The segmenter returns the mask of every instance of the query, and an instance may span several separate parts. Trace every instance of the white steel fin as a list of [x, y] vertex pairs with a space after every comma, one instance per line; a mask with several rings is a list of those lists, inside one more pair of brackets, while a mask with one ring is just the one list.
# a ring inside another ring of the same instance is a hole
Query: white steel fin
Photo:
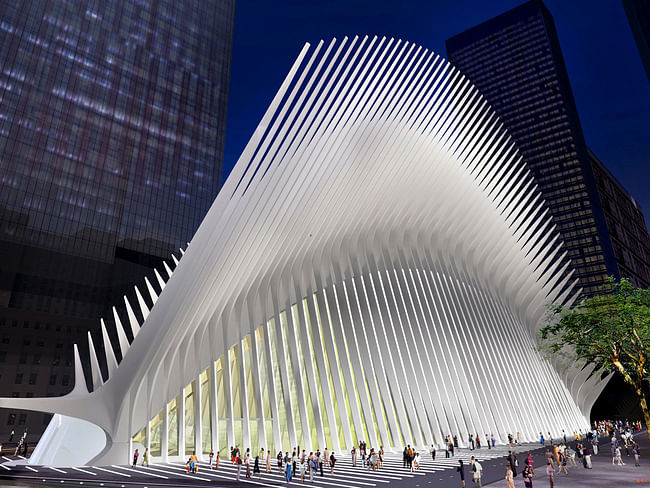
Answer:
[[92, 381], [93, 387], [93, 392], [103, 385], [103, 381], [100, 367], [95, 347], [92, 338], [90, 331], [88, 331], [88, 339], [89, 349], [91, 368]]
[[113, 314], [115, 323], [115, 326], [119, 341], [120, 351], [123, 359], [127, 352], [130, 346], [127, 336], [126, 337], [125, 331], [115, 307], [112, 307]]
[[100, 321], [103, 341], [108, 372], [108, 376], [110, 379], [111, 374], [115, 369], [118, 365], [113, 349], [112, 344], [108, 335], [104, 321], [101, 319]]
[[163, 265], [168, 276], [168, 279], [172, 277], [171, 276], [173, 272], [171, 268], [169, 266], [165, 260], [163, 263]]
[[175, 264], [175, 266], [178, 266], [179, 262], [179, 261], [173, 253], [172, 256], [171, 254], [173, 260]]
[[74, 387], [70, 394], [71, 395], [79, 396], [89, 394], [88, 390], [84, 370], [80, 358], [79, 350], [78, 349], [78, 345], [75, 343], [73, 346], [74, 358], [74, 362], [75, 380]]
[[129, 321], [130, 328], [134, 338], [140, 330], [140, 324], [139, 324], [131, 306], [126, 296], [124, 296], [124, 300], [126, 308]]
[[137, 286], [134, 286], [138, 302], [142, 313], [143, 318], [146, 322], [146, 317], [147, 319], [149, 313], [149, 309], [140, 292]]
[[161, 293], [164, 288], [166, 283], [160, 274], [157, 269], [154, 269], [154, 272], [159, 285], [161, 288]]
[[154, 306], [156, 302], [158, 297], [157, 293], [156, 293], [147, 277], [145, 277], [145, 280], [146, 286], [152, 301], [152, 303]]

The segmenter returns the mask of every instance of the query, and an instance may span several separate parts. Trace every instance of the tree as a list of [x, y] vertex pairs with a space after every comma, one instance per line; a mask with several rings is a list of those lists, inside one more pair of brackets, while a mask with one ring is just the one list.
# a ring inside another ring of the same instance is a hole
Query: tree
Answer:
[[617, 371], [633, 389], [638, 398], [643, 414], [646, 426], [650, 426], [650, 414], [643, 384], [650, 379], [649, 353], [650, 347], [650, 289], [636, 288], [625, 278], [618, 281], [610, 277], [607, 283], [610, 290], [604, 294], [584, 299], [576, 306], [570, 308], [555, 304], [551, 305], [546, 324], [541, 330], [542, 342], [551, 353], [565, 351], [568, 346], [575, 360], [585, 365], [593, 364], [599, 373]]

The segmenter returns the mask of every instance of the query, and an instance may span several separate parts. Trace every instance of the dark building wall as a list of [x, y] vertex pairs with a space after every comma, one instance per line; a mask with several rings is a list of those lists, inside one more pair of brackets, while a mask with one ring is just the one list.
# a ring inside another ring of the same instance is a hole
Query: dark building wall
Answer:
[[472, 81], [495, 110], [511, 134], [533, 174], [561, 235], [584, 295], [588, 296], [601, 291], [607, 275], [620, 277], [576, 108], [557, 34], [551, 15], [541, 1], [533, 0], [447, 40], [448, 57], [455, 66]]
[[[74, 383], [72, 367], [72, 343], [85, 343], [87, 331], [92, 331], [96, 347], [101, 350], [100, 317], [112, 322], [111, 305], [117, 305], [124, 324], [128, 319], [120, 307], [126, 294], [134, 304], [133, 284], [142, 284], [145, 276], [157, 287], [152, 270], [190, 240], [221, 186], [221, 178], [234, 15], [234, 0], [116, 0], [105, 2], [88, 0], [35, 2], [0, 0], [0, 394], [26, 396], [59, 395], [69, 391]], [[28, 427], [32, 434], [43, 428], [42, 414], [0, 411], [0, 432]]]
[[596, 183], [605, 214], [608, 229], [621, 276], [626, 277], [637, 287], [650, 287], [650, 239], [643, 213], [637, 202], [629, 195], [625, 189], [596, 156], [593, 152], [589, 151], [590, 159]]
[[623, 5], [629, 23], [649, 82], [650, 82], [650, 3], [646, 0], [623, 0]]

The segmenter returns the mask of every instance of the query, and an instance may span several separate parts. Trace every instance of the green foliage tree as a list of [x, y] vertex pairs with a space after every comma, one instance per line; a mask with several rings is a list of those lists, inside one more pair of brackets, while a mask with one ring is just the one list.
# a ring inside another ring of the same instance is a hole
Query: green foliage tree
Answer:
[[617, 281], [613, 278], [608, 278], [609, 292], [582, 300], [579, 304], [571, 308], [553, 304], [550, 308], [546, 324], [540, 331], [544, 346], [552, 353], [566, 352], [568, 347], [573, 358], [584, 365], [593, 364], [599, 373], [617, 371], [633, 389], [638, 398], [643, 414], [646, 426], [650, 426], [650, 414], [643, 384], [650, 379], [649, 371], [650, 329], [650, 289], [636, 288], [625, 278]]

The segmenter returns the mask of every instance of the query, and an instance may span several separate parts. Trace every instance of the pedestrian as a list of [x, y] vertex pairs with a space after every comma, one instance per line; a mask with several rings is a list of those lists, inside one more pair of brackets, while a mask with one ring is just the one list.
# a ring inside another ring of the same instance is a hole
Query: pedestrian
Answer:
[[639, 461], [640, 455], [640, 450], [638, 442], [637, 444], [636, 442], [633, 450], [635, 461], [635, 467], [641, 466], [640, 465]]
[[137, 462], [139, 455], [139, 451], [136, 447], [133, 457], [133, 468], [136, 468], [137, 464]]
[[143, 455], [142, 462], [142, 466], [149, 466], [149, 448], [145, 448], [145, 451]]
[[472, 473], [474, 488], [481, 488], [482, 466], [478, 460], [473, 456], [471, 457], [472, 469]]
[[516, 458], [513, 454], [512, 451], [508, 451], [508, 455], [506, 459], [511, 469], [514, 478], [517, 476], [516, 465]]
[[457, 449], [459, 447], [458, 443], [458, 439], [457, 435], [454, 435], [453, 438], [453, 443], [454, 449]]
[[465, 485], [464, 468], [462, 459], [459, 459], [459, 464], [457, 468], [457, 472], [459, 473], [461, 482], [463, 488], [465, 488], [466, 484]]
[[591, 455], [591, 451], [586, 447], [585, 447], [583, 452], [584, 460], [584, 467], [587, 469], [592, 469]]
[[298, 472], [300, 475], [300, 482], [303, 483], [305, 482], [305, 471], [307, 468], [307, 464], [303, 458], [298, 466]]
[[549, 487], [552, 488], [554, 487], [554, 469], [550, 463], [547, 463], [546, 471], [549, 481]]
[[267, 452], [266, 461], [266, 472], [269, 473], [271, 472], [271, 468], [270, 453], [270, 448]]
[[567, 458], [565, 454], [561, 451], [559, 453], [559, 466], [558, 473], [563, 472], [568, 475], [567, 460]]
[[507, 482], [507, 488], [515, 488], [513, 474], [510, 466], [508, 465], [507, 464], [506, 471], [506, 476], [505, 478]]
[[283, 462], [283, 458], [282, 451], [280, 451], [277, 456], [277, 465], [280, 473], [281, 472], [282, 474], [283, 470], [282, 468]]
[[620, 447], [616, 447], [615, 455], [616, 455], [617, 464], [620, 465], [624, 465], [626, 464], [622, 462], [622, 459]]
[[330, 460], [329, 458], [330, 466], [330, 473], [333, 474], [336, 461], [335, 455], [333, 451], [332, 451], [330, 455]]
[[215, 470], [219, 471], [220, 455], [220, 451], [217, 451], [215, 465]]
[[351, 450], [352, 464], [353, 467], [356, 467], [356, 458], [357, 456], [355, 447], [353, 446]]
[[261, 479], [261, 473], [259, 463], [259, 456], [256, 456], [255, 459], [253, 472], [258, 475], [258, 479]]
[[544, 436], [543, 436], [542, 432], [539, 433], [540, 437], [540, 444], [543, 446], [545, 442], [544, 440]]
[[247, 452], [245, 459], [246, 471], [245, 476], [247, 479], [251, 478], [251, 474], [250, 457], [248, 453]]
[[474, 440], [472, 434], [469, 434], [468, 438], [468, 442], [471, 450], [474, 450]]
[[431, 445], [430, 453], [433, 461], [435, 461], [436, 451], [434, 444]]
[[[480, 439], [478, 433], [476, 436], [476, 449], [480, 449], [481, 447]], [[487, 437], [486, 438], [487, 440]]]
[[533, 484], [532, 481], [533, 475], [534, 477], [534, 472], [532, 467], [527, 465], [524, 469], [522, 475], [524, 482], [525, 488], [532, 488]]
[[239, 483], [240, 479], [241, 469], [242, 461], [240, 457], [236, 455], [238, 453], [234, 452], [235, 456], [236, 470], [236, 479]]
[[12, 429], [9, 437], [9, 442], [12, 442], [15, 434], [15, 431], [13, 430]]
[[550, 448], [547, 448], [546, 451], [545, 456], [547, 464], [550, 463], [552, 466], [553, 464], [553, 455], [550, 450]]
[[212, 448], [209, 454], [209, 469], [213, 469], [212, 467], [212, 463], [214, 455], [213, 449]]

